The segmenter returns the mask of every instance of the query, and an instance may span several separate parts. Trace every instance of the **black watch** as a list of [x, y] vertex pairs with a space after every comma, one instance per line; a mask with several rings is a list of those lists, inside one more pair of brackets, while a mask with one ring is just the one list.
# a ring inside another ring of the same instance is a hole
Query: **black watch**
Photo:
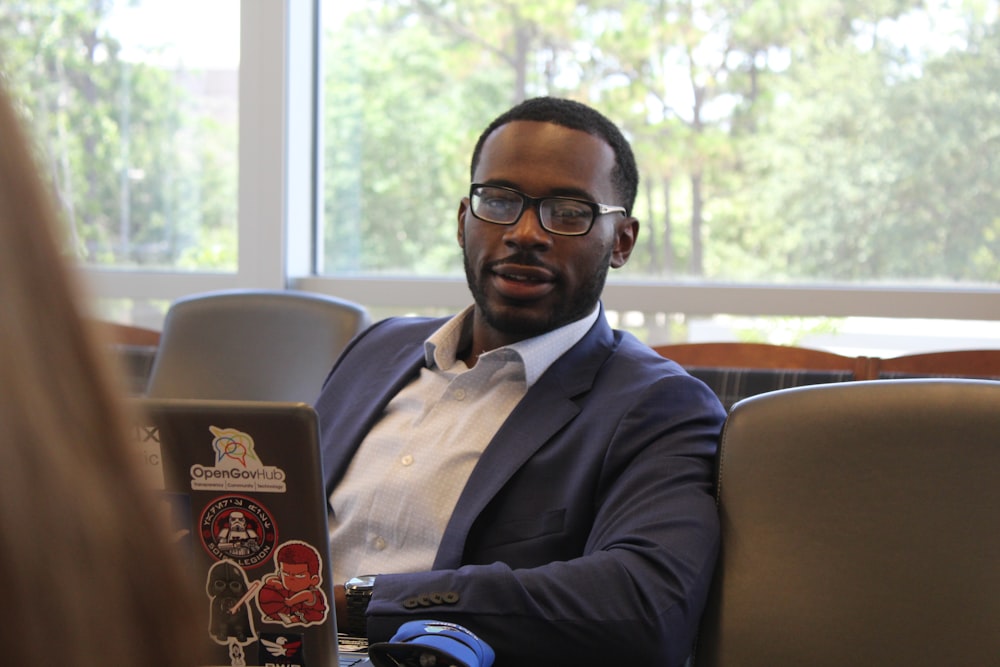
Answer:
[[362, 575], [348, 580], [345, 584], [345, 592], [347, 612], [347, 617], [344, 621], [344, 626], [339, 630], [349, 636], [367, 638], [367, 623], [366, 614], [372, 595], [376, 575]]

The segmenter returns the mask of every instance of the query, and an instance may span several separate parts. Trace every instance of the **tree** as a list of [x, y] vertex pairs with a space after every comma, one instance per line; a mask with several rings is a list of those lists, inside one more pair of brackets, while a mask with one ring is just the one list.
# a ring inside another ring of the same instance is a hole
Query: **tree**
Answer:
[[[772, 252], [769, 263], [790, 279], [830, 278], [853, 281], [897, 280], [996, 281], [997, 196], [1000, 172], [991, 157], [998, 138], [998, 101], [992, 92], [998, 79], [996, 25], [969, 14], [955, 40], [964, 46], [938, 53], [925, 44], [905, 43], [891, 33], [894, 17], [852, 22], [853, 34], [817, 45], [783, 80], [780, 103], [755, 147], [754, 173], [759, 183], [758, 217], [774, 222], [775, 238], [763, 250]], [[908, 21], [930, 18], [929, 9], [907, 13]]]
[[[477, 131], [497, 112], [527, 95], [556, 94], [595, 104], [622, 125], [633, 141], [643, 179], [636, 213], [644, 223], [640, 243], [627, 272], [657, 275], [689, 275], [732, 280], [893, 279], [937, 276], [943, 279], [995, 280], [997, 247], [997, 173], [988, 147], [996, 144], [996, 0], [957, 9], [911, 0], [841, 0], [837, 2], [648, 0], [625, 3], [602, 0], [538, 3], [426, 0], [373, 2], [343, 36], [351, 39], [330, 63], [339, 98], [327, 124], [339, 138], [329, 161], [339, 204], [327, 213], [340, 225], [331, 246], [340, 266], [390, 271], [415, 266], [434, 272], [456, 265], [452, 221], [446, 213], [441, 228], [424, 223], [454, 209], [466, 180], [449, 165], [464, 164]], [[937, 52], [912, 39], [914, 22], [963, 18], [965, 28], [947, 49]], [[918, 248], [927, 259], [913, 261]]]
[[461, 270], [460, 255], [455, 242], [457, 207], [469, 184], [467, 162], [478, 133], [500, 109], [531, 94], [545, 93], [547, 71], [554, 72], [573, 2], [550, 3], [541, 8], [511, 3], [416, 1], [374, 3], [348, 16], [343, 28], [329, 38], [336, 46], [326, 54], [326, 187], [325, 264], [346, 271], [453, 273]]
[[[134, 57], [124, 58], [121, 43], [104, 27], [116, 4], [110, 0], [51, 0], [45, 3], [6, 3], [0, 7], [0, 38], [5, 46], [1, 68], [35, 133], [42, 164], [64, 209], [69, 249], [86, 264], [178, 267], [191, 257], [210, 258], [210, 268], [235, 268], [236, 224], [235, 169], [236, 135], [196, 107], [188, 82], [193, 73], [146, 64]], [[204, 234], [223, 246], [217, 253], [204, 253]]]

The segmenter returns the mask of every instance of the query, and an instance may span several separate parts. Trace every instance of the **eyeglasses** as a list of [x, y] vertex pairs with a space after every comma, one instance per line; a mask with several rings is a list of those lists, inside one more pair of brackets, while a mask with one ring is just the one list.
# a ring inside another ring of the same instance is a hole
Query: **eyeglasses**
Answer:
[[579, 236], [587, 234], [591, 229], [597, 216], [612, 213], [627, 215], [626, 209], [618, 206], [611, 206], [582, 199], [560, 196], [535, 198], [508, 187], [484, 185], [473, 183], [470, 189], [471, 212], [477, 218], [486, 222], [502, 225], [514, 225], [530, 206], [534, 207], [542, 228], [554, 234], [568, 236]]

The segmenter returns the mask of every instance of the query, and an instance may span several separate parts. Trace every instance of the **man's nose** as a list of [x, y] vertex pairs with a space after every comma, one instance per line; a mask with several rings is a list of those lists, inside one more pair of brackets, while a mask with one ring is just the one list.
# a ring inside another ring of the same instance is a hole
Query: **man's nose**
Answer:
[[513, 224], [508, 226], [504, 238], [506, 243], [520, 247], [549, 247], [552, 242], [552, 234], [542, 227], [537, 205], [529, 205], [524, 211], [519, 219]]

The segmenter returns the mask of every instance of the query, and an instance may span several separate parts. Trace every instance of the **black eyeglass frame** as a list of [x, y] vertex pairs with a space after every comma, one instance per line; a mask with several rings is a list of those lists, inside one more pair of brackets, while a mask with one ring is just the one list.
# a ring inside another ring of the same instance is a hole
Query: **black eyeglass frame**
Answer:
[[[599, 216], [611, 213], [620, 213], [624, 216], [629, 215], [624, 207], [608, 205], [580, 198], [561, 196], [532, 197], [516, 189], [504, 186], [476, 183], [471, 183], [469, 193], [469, 210], [476, 219], [492, 224], [507, 226], [515, 225], [521, 218], [529, 206], [534, 208], [540, 226], [546, 231], [553, 234], [563, 236], [583, 236], [590, 232]], [[576, 202], [588, 206], [592, 213], [590, 223], [584, 231], [576, 232], [569, 232], [552, 229], [548, 226], [542, 214], [542, 203], [549, 200]], [[483, 217], [476, 213], [476, 208], [473, 203], [477, 198], [476, 189], [489, 188], [501, 190], [520, 196], [522, 202], [521, 209], [512, 221], [498, 221]]]

